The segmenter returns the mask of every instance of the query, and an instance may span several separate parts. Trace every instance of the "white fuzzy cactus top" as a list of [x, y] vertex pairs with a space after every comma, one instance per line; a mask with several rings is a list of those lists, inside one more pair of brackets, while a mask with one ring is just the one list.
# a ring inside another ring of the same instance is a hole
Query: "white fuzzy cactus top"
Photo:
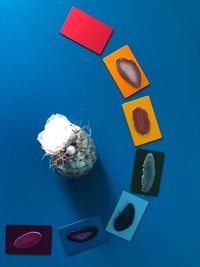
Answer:
[[77, 130], [81, 128], [73, 124], [64, 116], [60, 114], [53, 114], [47, 121], [44, 129], [42, 132], [38, 134], [38, 138], [37, 139], [40, 143], [42, 148], [46, 153], [48, 155], [54, 155], [58, 153], [64, 149], [65, 147], [69, 146], [72, 141], [75, 137], [74, 127], [78, 128], [77, 129]]

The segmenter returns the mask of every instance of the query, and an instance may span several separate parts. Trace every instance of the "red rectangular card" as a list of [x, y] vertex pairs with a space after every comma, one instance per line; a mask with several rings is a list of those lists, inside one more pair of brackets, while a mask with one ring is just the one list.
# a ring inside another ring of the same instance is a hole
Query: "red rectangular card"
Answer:
[[61, 34], [80, 44], [98, 54], [101, 54], [112, 33], [113, 29], [109, 26], [96, 19], [75, 7], [72, 7], [69, 14], [66, 19], [60, 31]]

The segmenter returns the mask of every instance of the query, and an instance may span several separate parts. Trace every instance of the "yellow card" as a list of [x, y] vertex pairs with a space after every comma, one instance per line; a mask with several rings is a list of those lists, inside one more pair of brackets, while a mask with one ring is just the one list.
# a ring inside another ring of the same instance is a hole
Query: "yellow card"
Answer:
[[157, 121], [153, 108], [149, 95], [144, 97], [140, 98], [123, 104], [122, 107], [125, 115], [134, 144], [137, 146], [157, 140], [161, 138], [163, 138], [162, 137]]
[[123, 47], [109, 55], [104, 58], [103, 60], [110, 73], [115, 81], [121, 92], [124, 97], [125, 98], [126, 98], [132, 95], [149, 85], [149, 82], [147, 78], [141, 68], [135, 57], [130, 49], [128, 45], [123, 46]]

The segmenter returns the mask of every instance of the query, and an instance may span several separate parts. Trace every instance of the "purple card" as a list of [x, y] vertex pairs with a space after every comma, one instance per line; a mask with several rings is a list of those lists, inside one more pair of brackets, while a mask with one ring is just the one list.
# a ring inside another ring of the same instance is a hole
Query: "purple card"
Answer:
[[6, 253], [9, 254], [51, 254], [52, 229], [52, 227], [50, 226], [28, 225], [7, 225], [6, 228]]

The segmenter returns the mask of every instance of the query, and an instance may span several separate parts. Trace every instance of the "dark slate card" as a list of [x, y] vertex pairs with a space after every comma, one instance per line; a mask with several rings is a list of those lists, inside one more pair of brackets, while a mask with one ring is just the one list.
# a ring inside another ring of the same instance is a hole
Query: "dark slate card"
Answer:
[[131, 184], [130, 189], [131, 192], [148, 195], [158, 195], [159, 191], [160, 184], [163, 165], [164, 160], [164, 156], [165, 156], [163, 152], [147, 150], [139, 149], [137, 149], [135, 159]]

